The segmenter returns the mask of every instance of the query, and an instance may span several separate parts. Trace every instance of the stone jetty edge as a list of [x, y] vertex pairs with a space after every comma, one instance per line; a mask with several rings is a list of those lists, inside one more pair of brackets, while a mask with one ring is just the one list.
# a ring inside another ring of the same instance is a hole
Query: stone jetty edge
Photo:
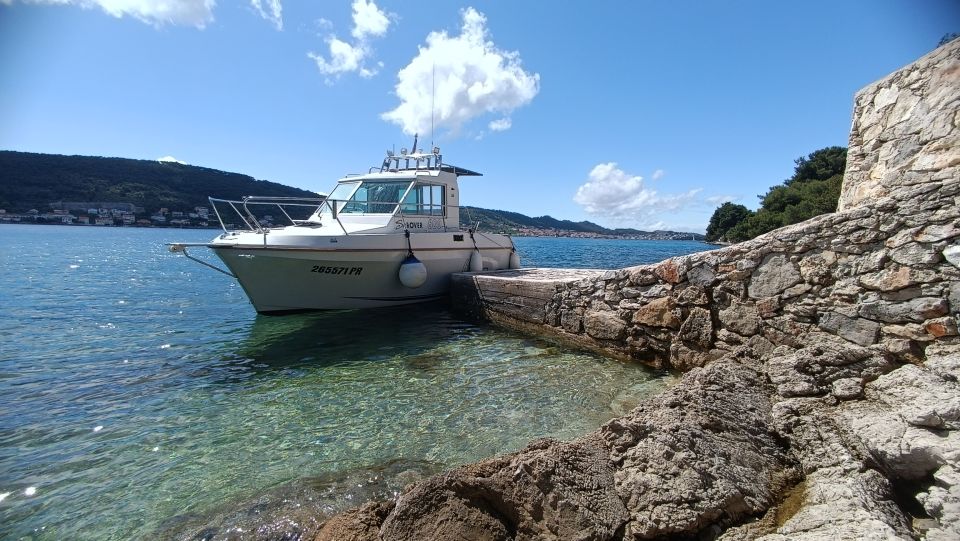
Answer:
[[455, 276], [453, 304], [467, 315], [528, 332], [546, 334], [580, 347], [685, 372], [678, 384], [590, 434], [572, 441], [539, 440], [522, 450], [452, 470], [411, 485], [393, 500], [375, 501], [333, 517], [314, 535], [316, 539], [645, 539], [662, 537], [740, 539], [957, 539], [960, 535], [960, 346], [957, 326], [960, 298], [960, 40], [956, 40], [857, 93], [840, 210], [727, 248], [614, 271], [529, 270]]

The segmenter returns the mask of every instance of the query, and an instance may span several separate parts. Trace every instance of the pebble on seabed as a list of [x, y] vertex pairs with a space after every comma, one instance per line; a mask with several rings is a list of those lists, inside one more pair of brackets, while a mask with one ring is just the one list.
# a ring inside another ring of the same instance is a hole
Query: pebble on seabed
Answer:
[[95, 433], [101, 431], [103, 428], [103, 426], [101, 425], [97, 425], [91, 430]]
[[1, 502], [7, 498], [11, 493], [9, 492], [3, 492], [5, 493], [0, 493], [0, 502]]
[[24, 494], [27, 496], [33, 496], [35, 495], [37, 490], [36, 487], [30, 486], [32, 487], [29, 487], [24, 490]]

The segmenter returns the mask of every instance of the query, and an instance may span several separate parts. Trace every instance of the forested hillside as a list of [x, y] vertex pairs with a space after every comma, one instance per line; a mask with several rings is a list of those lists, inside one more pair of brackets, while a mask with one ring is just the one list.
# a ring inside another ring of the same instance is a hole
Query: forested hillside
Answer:
[[703, 240], [705, 235], [682, 232], [660, 230], [648, 231], [621, 228], [610, 229], [588, 221], [575, 222], [568, 220], [561, 220], [549, 216], [531, 217], [515, 212], [468, 207], [461, 207], [460, 220], [462, 227], [472, 227], [479, 222], [482, 230], [501, 232], [511, 234], [541, 236], [559, 235], [563, 236], [633, 238], [655, 240]]
[[485, 229], [491, 229], [505, 231], [516, 230], [520, 228], [534, 228], [597, 233], [609, 233], [613, 231], [588, 221], [576, 222], [568, 220], [560, 220], [549, 216], [531, 217], [515, 212], [485, 209], [467, 206], [461, 209], [461, 223], [466, 226], [479, 221]]
[[0, 208], [15, 212], [25, 212], [31, 209], [48, 210], [50, 203], [61, 201], [82, 202], [128, 202], [145, 209], [146, 213], [151, 213], [162, 207], [175, 211], [188, 211], [197, 206], [208, 206], [207, 196], [235, 199], [248, 195], [304, 197], [317, 197], [316, 193], [272, 182], [254, 179], [250, 176], [172, 162], [84, 156], [71, 156], [4, 151], [0, 151]]

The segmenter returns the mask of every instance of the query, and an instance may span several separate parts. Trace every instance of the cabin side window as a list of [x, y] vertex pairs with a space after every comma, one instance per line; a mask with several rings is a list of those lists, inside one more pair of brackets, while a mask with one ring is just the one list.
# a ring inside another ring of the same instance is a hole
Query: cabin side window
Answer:
[[409, 215], [442, 216], [445, 214], [444, 194], [444, 185], [421, 184], [417, 184], [410, 191], [403, 202], [402, 209], [403, 213]]

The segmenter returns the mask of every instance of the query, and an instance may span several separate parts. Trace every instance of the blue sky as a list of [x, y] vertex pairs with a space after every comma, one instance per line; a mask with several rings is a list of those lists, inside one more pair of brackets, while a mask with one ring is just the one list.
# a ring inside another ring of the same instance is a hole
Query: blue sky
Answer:
[[433, 139], [449, 162], [485, 173], [461, 182], [462, 204], [593, 222], [615, 227], [661, 228], [702, 232], [719, 201], [734, 200], [756, 209], [757, 195], [793, 174], [793, 160], [825, 146], [847, 144], [854, 92], [932, 50], [945, 33], [960, 31], [960, 4], [957, 0], [753, 2], [445, 2], [346, 0], [315, 2], [275, 0], [0, 0], [0, 149], [150, 159], [166, 157], [318, 191], [328, 191], [338, 177], [380, 164], [385, 149], [410, 147], [414, 130], [430, 144], [430, 110], [436, 119]]

